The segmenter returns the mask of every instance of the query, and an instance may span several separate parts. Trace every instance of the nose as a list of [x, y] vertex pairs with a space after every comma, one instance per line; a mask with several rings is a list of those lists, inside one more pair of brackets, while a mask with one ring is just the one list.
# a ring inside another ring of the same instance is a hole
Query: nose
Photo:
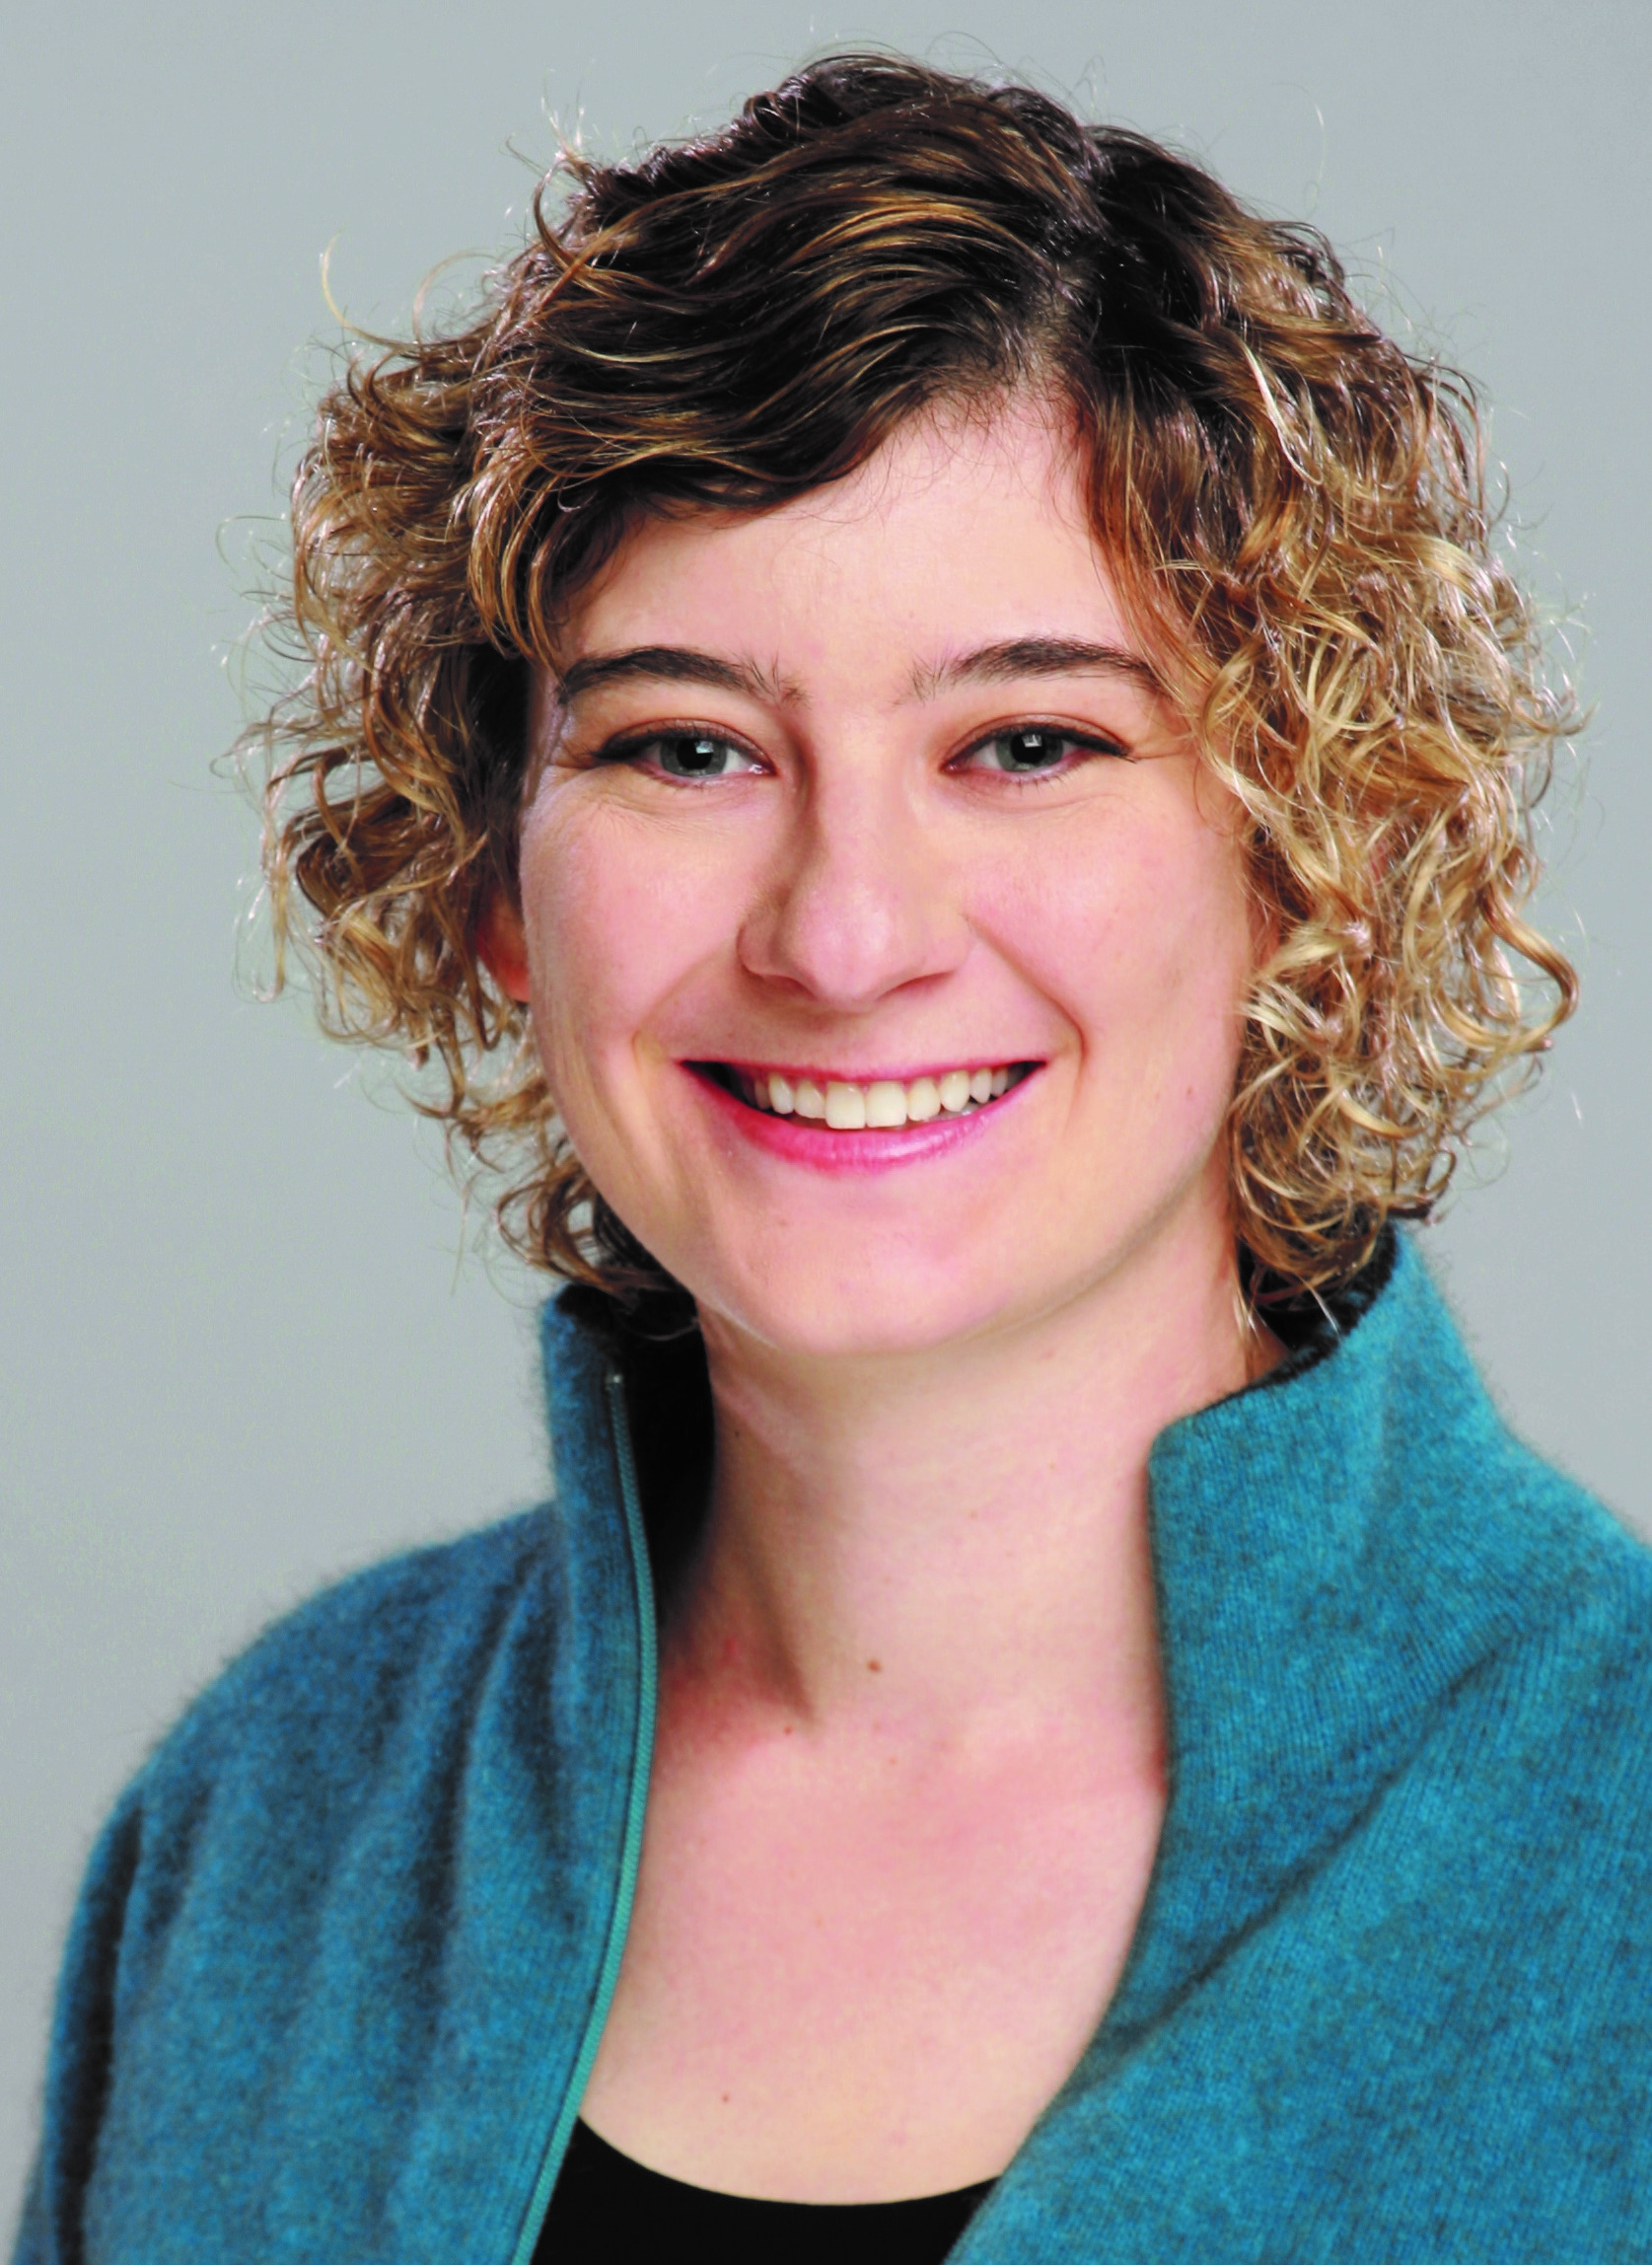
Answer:
[[941, 841], [893, 765], [845, 757], [841, 762], [822, 761], [798, 801], [757, 899], [739, 932], [743, 966], [765, 981], [790, 986], [816, 1004], [841, 1012], [863, 1012], [905, 985], [951, 973], [969, 949], [970, 936], [957, 882]]

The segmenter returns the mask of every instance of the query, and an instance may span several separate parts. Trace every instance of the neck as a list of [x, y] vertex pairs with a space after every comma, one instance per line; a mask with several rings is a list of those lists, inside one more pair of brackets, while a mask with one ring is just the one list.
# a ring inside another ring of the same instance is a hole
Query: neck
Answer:
[[1230, 1237], [1193, 1248], [1152, 1253], [1061, 1307], [943, 1352], [813, 1360], [779, 1352], [713, 1315], [704, 1320], [718, 1433], [713, 1495], [703, 1550], [667, 1639], [667, 1690], [693, 1713], [759, 1725], [781, 1715], [818, 1733], [896, 1721], [917, 1746], [1003, 1750], [1080, 1722], [1119, 1742], [1122, 1761], [1156, 1749], [1163, 1734], [1148, 1526], [1147, 1458], [1164, 1425], [1241, 1386], [1257, 1365], [1244, 1328]]

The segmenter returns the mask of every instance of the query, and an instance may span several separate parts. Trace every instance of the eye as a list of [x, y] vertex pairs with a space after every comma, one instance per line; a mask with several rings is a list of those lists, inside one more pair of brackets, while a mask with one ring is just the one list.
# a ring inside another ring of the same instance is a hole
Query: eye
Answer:
[[650, 762], [669, 777], [696, 781], [713, 780], [759, 771], [761, 764], [739, 744], [709, 732], [659, 733], [642, 742], [633, 742], [625, 752], [634, 760]]
[[1010, 776], [1029, 778], [1060, 773], [1088, 755], [1121, 755], [1122, 750], [1109, 740], [1083, 738], [1071, 731], [1049, 726], [1031, 725], [992, 734], [956, 758], [952, 768], [976, 772], [995, 772]]

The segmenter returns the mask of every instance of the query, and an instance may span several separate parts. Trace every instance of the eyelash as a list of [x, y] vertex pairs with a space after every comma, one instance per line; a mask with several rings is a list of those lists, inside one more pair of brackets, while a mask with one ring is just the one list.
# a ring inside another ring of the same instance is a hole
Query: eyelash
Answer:
[[[635, 762], [649, 749], [667, 740], [703, 740], [727, 747], [755, 761], [762, 761], [759, 753], [726, 730], [684, 722], [681, 725], [619, 737], [603, 744], [587, 760], [591, 768], [607, 767]], [[663, 770], [655, 773], [674, 785], [689, 786], [697, 782]]]
[[[1064, 745], [1078, 756], [1102, 756], [1120, 761], [1132, 760], [1122, 744], [1102, 733], [1085, 733], [1071, 727], [1031, 718], [992, 730], [973, 741], [949, 762], [949, 769], [997, 741], [1041, 734]], [[994, 775], [1019, 788], [1049, 784], [1065, 779], [1078, 765], [1068, 760], [1053, 768], [1019, 773], [1000, 769]]]
[[[1079, 755], [1101, 756], [1121, 761], [1133, 760], [1124, 746], [1104, 734], [1089, 733], [1030, 718], [980, 734], [949, 760], [944, 768], [958, 774], [968, 760], [996, 741], [1044, 732]], [[619, 737], [603, 744], [586, 759], [590, 768], [635, 764], [649, 749], [671, 739], [703, 739], [762, 762], [759, 752], [726, 730], [689, 724]], [[994, 774], [1016, 788], [1036, 787], [1065, 778], [1078, 765], [1069, 761], [1048, 769], [1019, 773], [1001, 769]], [[698, 781], [659, 768], [653, 773], [674, 786], [696, 787], [716, 781]]]

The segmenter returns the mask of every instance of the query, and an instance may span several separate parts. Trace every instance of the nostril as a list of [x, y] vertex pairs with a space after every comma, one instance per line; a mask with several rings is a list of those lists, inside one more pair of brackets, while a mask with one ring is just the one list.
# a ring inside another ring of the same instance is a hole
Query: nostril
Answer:
[[763, 980], [791, 985], [814, 1000], [842, 1012], [860, 1011], [910, 984], [945, 976], [960, 967], [969, 949], [969, 930], [958, 908], [905, 886], [880, 890], [863, 882], [841, 889], [800, 885], [747, 925], [740, 938], [740, 956], [747, 969]]
[[752, 904], [738, 939], [742, 963], [760, 979], [793, 986], [815, 1001], [841, 1011], [860, 1011], [913, 980], [944, 975], [962, 963], [970, 936], [949, 864], [938, 855], [935, 838], [891, 785], [886, 767], [847, 757], [843, 764], [821, 762], [794, 827], [776, 843], [762, 896]]

